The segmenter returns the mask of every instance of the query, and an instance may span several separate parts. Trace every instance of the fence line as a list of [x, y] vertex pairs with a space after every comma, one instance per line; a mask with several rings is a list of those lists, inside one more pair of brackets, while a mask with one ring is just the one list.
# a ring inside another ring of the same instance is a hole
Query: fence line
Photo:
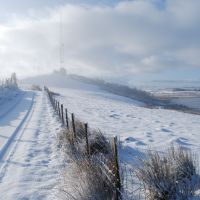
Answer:
[[[102, 168], [103, 168], [102, 171], [107, 178], [108, 181], [112, 184], [116, 191], [115, 190], [115, 195], [114, 199], [117, 200], [121, 200], [122, 198], [120, 176], [119, 168], [118, 153], [118, 142], [117, 137], [113, 137], [112, 140], [111, 148], [112, 152], [111, 152], [114, 158], [113, 161], [114, 161], [113, 165], [109, 166], [107, 164], [109, 163], [104, 156], [102, 159], [103, 155], [102, 154], [101, 159], [95, 157], [95, 160], [99, 162], [100, 163]], [[78, 137], [76, 133], [77, 133], [76, 120], [75, 115], [74, 113], [70, 113], [67, 108], [64, 108], [63, 104], [60, 104], [60, 102], [54, 98], [55, 94], [46, 87], [44, 87], [44, 89], [47, 93], [50, 101], [53, 108], [57, 114], [63, 126], [67, 128], [69, 131], [70, 127], [72, 129], [71, 140], [71, 144], [76, 145], [77, 145], [77, 141]], [[77, 121], [78, 122], [82, 125], [84, 130], [85, 146], [85, 150], [87, 154], [87, 157], [92, 160], [93, 158], [91, 152], [91, 147], [89, 141], [88, 127], [88, 123], [84, 123]], [[71, 122], [70, 124], [69, 114], [71, 114]], [[112, 178], [109, 177], [112, 176]], [[97, 152], [99, 151], [98, 149]]]

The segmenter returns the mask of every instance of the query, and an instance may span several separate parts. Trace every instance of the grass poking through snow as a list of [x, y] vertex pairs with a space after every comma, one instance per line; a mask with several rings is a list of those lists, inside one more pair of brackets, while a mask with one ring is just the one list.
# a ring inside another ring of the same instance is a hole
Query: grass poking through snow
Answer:
[[181, 147], [171, 147], [165, 155], [162, 155], [158, 153], [154, 153], [150, 152], [147, 159], [142, 161], [142, 166], [136, 170], [136, 174], [138, 178], [142, 183], [144, 192], [147, 199], [152, 200], [186, 200], [193, 195], [196, 188], [199, 183], [199, 178], [197, 172], [196, 157], [188, 150], [186, 150]]

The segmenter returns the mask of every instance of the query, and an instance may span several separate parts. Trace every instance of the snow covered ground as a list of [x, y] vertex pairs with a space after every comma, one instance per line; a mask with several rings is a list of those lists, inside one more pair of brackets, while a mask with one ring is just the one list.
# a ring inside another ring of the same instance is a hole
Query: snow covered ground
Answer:
[[[57, 189], [59, 174], [59, 168], [58, 157], [56, 149], [56, 134], [60, 132], [61, 126], [44, 92], [26, 91], [28, 90], [12, 95], [0, 104], [0, 188], [1, 198], [7, 200], [15, 199], [20, 200], [32, 199], [33, 200], [46, 200], [57, 199]], [[143, 103], [109, 93], [102, 90], [98, 87], [80, 82], [75, 80], [70, 80], [62, 81], [65, 77], [61, 77], [54, 87], [51, 81], [51, 89], [61, 94], [57, 98], [70, 112], [74, 112], [76, 117], [84, 122], [88, 122], [90, 127], [95, 129], [99, 128], [109, 136], [118, 135], [121, 141], [120, 156], [120, 161], [126, 163], [133, 164], [145, 154], [146, 150], [150, 149], [156, 151], [163, 152], [172, 144], [181, 145], [199, 154], [200, 150], [199, 142], [200, 138], [199, 132], [200, 128], [200, 115], [189, 114], [170, 110], [145, 108]], [[59, 78], [57, 74], [52, 80], [48, 75], [45, 85], [49, 86], [47, 82]], [[43, 79], [38, 78], [33, 84], [41, 84]]]
[[55, 187], [58, 179], [58, 165], [55, 152], [56, 134], [61, 128], [59, 123], [56, 118], [45, 93], [43, 92], [37, 92], [25, 91], [20, 100], [14, 99], [11, 105], [12, 109], [8, 108], [9, 112], [6, 112], [0, 119], [0, 187], [1, 199], [9, 200], [18, 199], [22, 200], [29, 199], [37, 200], [48, 199], [55, 199], [55, 195], [56, 191]]
[[[108, 93], [97, 88], [94, 90], [85, 89], [87, 90], [71, 89], [69, 85], [69, 88], [52, 88], [53, 91], [60, 93], [60, 96], [56, 97], [62, 103], [64, 103], [64, 107], [68, 109], [69, 112], [74, 112], [77, 118], [84, 122], [88, 122], [90, 127], [95, 129], [100, 128], [106, 135], [111, 136], [116, 135], [120, 138], [121, 146], [119, 149], [120, 162], [128, 171], [125, 172], [129, 174], [129, 169], [133, 168], [138, 161], [146, 155], [148, 150], [164, 153], [172, 145], [177, 146], [181, 145], [183, 147], [191, 150], [199, 156], [200, 150], [200, 143], [199, 145], [200, 137], [199, 133], [200, 127], [200, 115], [189, 114], [171, 110], [161, 109], [152, 109], [146, 108], [139, 102], [135, 101], [119, 96]], [[138, 198], [140, 194], [132, 192], [137, 189], [137, 182], [132, 190], [132, 183], [135, 179], [129, 175], [124, 182], [125, 186], [126, 199]], [[195, 200], [200, 198], [196, 197]]]
[[11, 86], [10, 87], [8, 86], [0, 86], [0, 106], [3, 105], [5, 105], [2, 107], [5, 107], [6, 102], [8, 104], [9, 104], [13, 102], [12, 100], [20, 97], [22, 93], [22, 91], [15, 87]]
[[90, 127], [95, 128], [99, 128], [107, 134], [112, 135], [118, 135], [123, 144], [123, 148], [121, 152], [122, 156], [121, 158], [127, 162], [132, 162], [134, 163], [137, 156], [142, 156], [146, 149], [151, 149], [161, 151], [166, 150], [171, 144], [182, 145], [186, 148], [192, 149], [194, 151], [200, 152], [200, 147], [199, 143], [200, 137], [199, 133], [200, 127], [200, 116], [170, 110], [158, 109], [150, 109], [142, 107], [141, 103], [122, 97], [99, 90], [94, 91], [62, 88], [51, 88], [62, 95], [58, 98], [70, 112], [74, 112], [77, 118], [89, 123]]
[[4, 99], [2, 101], [0, 105], [0, 118], [2, 118], [7, 114], [13, 109], [14, 109], [17, 104], [21, 101], [25, 93], [23, 91], [19, 91], [14, 95], [9, 95], [9, 97], [7, 97]]

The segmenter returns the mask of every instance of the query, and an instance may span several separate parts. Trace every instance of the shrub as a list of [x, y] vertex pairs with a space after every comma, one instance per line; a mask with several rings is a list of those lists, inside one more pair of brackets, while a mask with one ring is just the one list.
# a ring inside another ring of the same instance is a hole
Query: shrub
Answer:
[[[112, 179], [109, 174], [106, 175], [99, 160], [100, 159], [97, 154], [93, 155], [90, 159], [84, 154], [80, 152], [80, 149], [75, 148], [74, 145], [68, 145], [59, 145], [63, 149], [64, 157], [67, 153], [68, 157], [67, 158], [68, 162], [62, 170], [61, 178], [61, 182], [59, 185], [59, 190], [60, 192], [59, 197], [64, 200], [75, 200], [73, 199], [80, 200], [109, 200], [113, 198], [116, 190], [114, 185], [109, 182], [108, 178]], [[61, 136], [59, 143], [65, 141]]]
[[153, 152], [148, 153], [148, 159], [142, 161], [142, 167], [136, 170], [136, 174], [139, 180], [142, 182], [145, 195], [147, 199], [154, 200], [169, 200], [182, 199], [180, 200], [188, 199], [194, 193], [195, 187], [197, 184], [197, 178], [198, 180], [195, 158], [189, 150], [186, 150], [180, 147], [177, 148], [171, 147], [165, 155], [162, 155], [158, 153], [151, 153]]
[[64, 155], [70, 156], [66, 159], [69, 160], [70, 157], [70, 168], [71, 172], [69, 172], [69, 168], [68, 163], [62, 170], [61, 183], [59, 188], [61, 192], [60, 195], [61, 199], [65, 199], [70, 200], [70, 199], [91, 200], [111, 200], [116, 194], [116, 188], [114, 182], [115, 178], [113, 175], [113, 163], [114, 161], [110, 143], [108, 141], [101, 131], [98, 131], [89, 129], [88, 131], [90, 151], [90, 157], [88, 157], [86, 150], [85, 129], [84, 124], [77, 120], [75, 121], [76, 133], [76, 138], [72, 139], [73, 134], [72, 125], [70, 122], [70, 127], [68, 130], [67, 128], [63, 130], [58, 139], [58, 148], [61, 148]]

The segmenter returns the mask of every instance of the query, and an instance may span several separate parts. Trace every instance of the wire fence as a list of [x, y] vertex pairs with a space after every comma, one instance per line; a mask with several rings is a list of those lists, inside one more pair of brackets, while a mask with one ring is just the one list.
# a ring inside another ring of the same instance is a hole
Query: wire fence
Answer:
[[[79, 152], [85, 154], [88, 160], [98, 166], [103, 176], [106, 177], [106, 181], [111, 185], [114, 195], [112, 199], [116, 200], [129, 199], [146, 199], [145, 195], [146, 189], [142, 182], [138, 178], [135, 171], [138, 169], [138, 166], [135, 167], [127, 165], [127, 163], [120, 163], [119, 167], [118, 152], [118, 145], [119, 143], [117, 137], [105, 137], [105, 135], [100, 137], [101, 141], [96, 143], [93, 142], [99, 139], [94, 139], [95, 136], [98, 135], [94, 130], [90, 130], [88, 123], [83, 123], [77, 119], [74, 113], [69, 112], [69, 109], [65, 108], [56, 98], [56, 94], [45, 87], [47, 93], [51, 103], [61, 122], [64, 128], [66, 128], [70, 144], [76, 148]], [[153, 153], [159, 151], [152, 149], [148, 149], [148, 151]]]
[[88, 125], [88, 123], [84, 123], [77, 119], [74, 113], [72, 113], [66, 108], [55, 98], [56, 94], [48, 89], [47, 87], [43, 87], [47, 93], [52, 106], [63, 126], [67, 131], [67, 136], [69, 139], [69, 143], [82, 154], [87, 157], [88, 160], [100, 168], [101, 172], [112, 187], [114, 191], [113, 192], [114, 196], [113, 197], [114, 200], [121, 200], [123, 195], [122, 194], [122, 187], [120, 175], [120, 170], [118, 158], [118, 141], [117, 137], [110, 138], [106, 137], [99, 131], [91, 130]]

